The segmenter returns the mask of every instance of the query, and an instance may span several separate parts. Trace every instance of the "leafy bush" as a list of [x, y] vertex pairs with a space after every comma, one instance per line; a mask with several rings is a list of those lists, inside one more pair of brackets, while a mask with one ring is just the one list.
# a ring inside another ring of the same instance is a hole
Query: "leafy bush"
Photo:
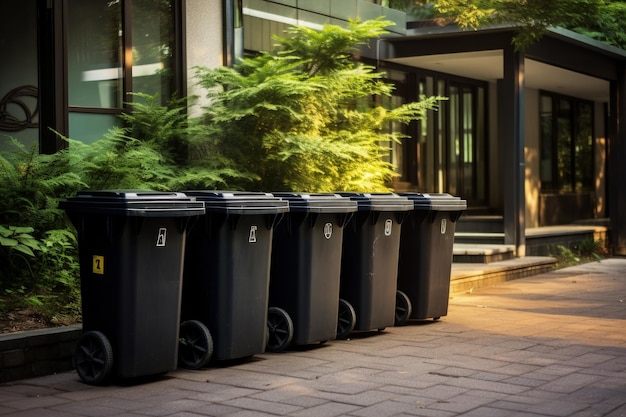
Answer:
[[57, 208], [59, 200], [75, 193], [86, 186], [76, 174], [68, 170], [68, 154], [65, 150], [52, 155], [39, 154], [34, 147], [29, 150], [13, 139], [14, 150], [0, 153], [0, 192], [3, 197], [0, 201], [0, 268], [0, 313], [18, 306], [29, 306], [36, 312], [47, 316], [52, 311], [65, 315], [76, 317], [76, 307], [80, 299], [77, 290], [77, 248], [74, 236], [68, 230], [68, 224], [63, 211]]
[[595, 260], [599, 260], [605, 257], [606, 253], [605, 254], [604, 241], [602, 240], [597, 240], [590, 237], [584, 240], [575, 248], [581, 257], [585, 259]]
[[432, 97], [394, 109], [386, 109], [376, 103], [371, 97], [390, 97], [393, 87], [384, 81], [384, 76], [373, 67], [354, 61], [352, 54], [367, 40], [385, 33], [383, 28], [392, 22], [374, 20], [365, 22], [352, 21], [347, 29], [327, 24], [320, 32], [299, 26], [291, 29], [288, 37], [276, 39], [281, 47], [276, 51], [245, 59], [233, 68], [197, 68], [198, 81], [206, 90], [211, 105], [205, 108], [203, 121], [216, 148], [230, 161], [238, 172], [247, 173], [246, 181], [238, 183], [239, 187], [269, 191], [287, 190], [316, 192], [333, 191], [386, 191], [395, 175], [394, 167], [385, 160], [392, 142], [401, 140], [401, 133], [385, 130], [390, 123], [407, 123], [424, 117], [426, 110], [435, 108], [438, 98]]
[[159, 191], [166, 191], [199, 188], [204, 189], [229, 188], [231, 178], [246, 177], [229, 166], [229, 162], [220, 156], [218, 152], [210, 146], [210, 139], [197, 140], [205, 134], [204, 128], [197, 126], [192, 119], [188, 118], [184, 101], [173, 99], [165, 106], [158, 105], [157, 96], [137, 93], [137, 99], [133, 104], [133, 111], [121, 115], [126, 127], [112, 129], [100, 140], [88, 145], [69, 139], [70, 155], [70, 169], [80, 177], [90, 189], [147, 189]]
[[554, 245], [549, 248], [549, 254], [557, 259], [557, 267], [561, 268], [565, 267], [593, 261], [598, 261], [604, 258], [606, 255], [602, 240], [595, 240], [592, 238], [587, 238], [579, 243], [568, 247], [561, 245]]

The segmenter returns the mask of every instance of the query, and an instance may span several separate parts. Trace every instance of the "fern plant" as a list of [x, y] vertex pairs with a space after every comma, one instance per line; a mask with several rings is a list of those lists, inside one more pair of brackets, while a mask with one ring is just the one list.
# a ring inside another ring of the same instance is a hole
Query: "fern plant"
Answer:
[[232, 168], [230, 163], [217, 152], [205, 127], [197, 124], [187, 113], [187, 106], [184, 100], [173, 99], [164, 106], [160, 105], [156, 95], [137, 93], [132, 112], [121, 114], [125, 127], [111, 129], [103, 139], [88, 145], [66, 138], [70, 143], [71, 170], [75, 173], [92, 189], [148, 189], [160, 191], [181, 190], [195, 188], [211, 189], [230, 186], [230, 178], [246, 177]]
[[377, 96], [391, 97], [393, 87], [384, 81], [384, 76], [373, 67], [353, 61], [352, 54], [369, 39], [386, 33], [384, 27], [391, 23], [380, 19], [364, 22], [352, 21], [347, 29], [327, 24], [320, 32], [299, 26], [290, 30], [287, 37], [278, 37], [279, 49], [272, 53], [263, 53], [256, 57], [244, 59], [234, 68], [197, 68], [198, 81], [205, 88], [211, 105], [205, 108], [203, 122], [221, 155], [233, 163], [236, 170], [248, 175], [239, 187], [269, 191], [285, 190], [317, 192], [346, 190], [359, 191], [387, 191], [394, 174], [394, 166], [384, 161], [392, 142], [401, 140], [402, 134], [384, 129], [392, 122], [405, 123], [422, 118], [426, 110], [435, 108], [439, 97], [432, 97], [394, 109], [384, 109], [371, 98]]
[[[68, 154], [65, 150], [52, 155], [39, 154], [35, 148], [27, 149], [12, 138], [13, 150], [0, 152], [0, 191], [4, 197], [0, 201], [0, 301], [0, 308], [6, 309], [25, 304], [40, 312], [44, 310], [64, 311], [67, 305], [76, 305], [79, 299], [76, 291], [78, 287], [76, 280], [78, 273], [76, 258], [77, 248], [75, 241], [69, 238], [67, 221], [62, 210], [58, 209], [58, 200], [74, 194], [85, 186], [76, 173], [70, 172]], [[50, 259], [50, 253], [63, 254], [70, 262], [59, 263]], [[51, 240], [51, 236], [61, 234], [67, 236], [64, 245], [59, 247], [60, 240]], [[59, 286], [60, 281], [68, 284]]]

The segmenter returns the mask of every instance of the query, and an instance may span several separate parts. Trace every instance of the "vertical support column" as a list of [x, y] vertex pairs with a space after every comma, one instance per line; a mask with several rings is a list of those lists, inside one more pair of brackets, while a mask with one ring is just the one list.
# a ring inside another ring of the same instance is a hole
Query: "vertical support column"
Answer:
[[511, 45], [505, 47], [503, 55], [504, 77], [498, 84], [498, 99], [499, 105], [498, 124], [500, 147], [501, 176], [502, 180], [504, 205], [504, 226], [505, 244], [515, 246], [516, 257], [524, 257], [526, 253], [525, 234], [525, 188], [524, 119], [525, 104], [524, 91], [524, 53], [515, 51]]
[[40, 111], [39, 122], [39, 147], [40, 153], [51, 154], [66, 146], [65, 142], [59, 139], [55, 131], [68, 136], [68, 119], [67, 70], [66, 65], [67, 59], [65, 46], [66, 42], [64, 21], [67, 5], [65, 0], [56, 1], [48, 0], [38, 0], [37, 4], [39, 31], [38, 37], [39, 71], [39, 107]]
[[626, 255], [626, 222], [622, 216], [626, 211], [626, 189], [620, 179], [626, 177], [626, 128], [623, 123], [626, 119], [626, 67], [622, 62], [618, 70], [618, 80], [611, 83], [610, 93], [609, 138], [609, 159], [608, 192], [610, 225], [609, 242], [612, 255]]
[[243, 57], [243, 31], [242, 0], [223, 0], [222, 4], [223, 18], [223, 45], [224, 55], [223, 66], [231, 66], [235, 64], [237, 60]]
[[223, 24], [223, 65], [228, 67], [233, 65], [235, 53], [235, 10], [236, 0], [223, 0], [222, 4]]

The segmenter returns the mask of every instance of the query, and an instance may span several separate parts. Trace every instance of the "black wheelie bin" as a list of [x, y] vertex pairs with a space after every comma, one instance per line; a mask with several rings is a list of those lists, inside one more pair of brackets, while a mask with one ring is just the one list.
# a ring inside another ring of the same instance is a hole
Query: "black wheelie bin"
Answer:
[[[181, 348], [181, 366], [193, 369], [202, 368], [212, 358], [218, 361], [245, 358], [265, 351], [267, 336], [268, 290], [273, 231], [276, 224], [288, 210], [288, 202], [267, 193], [257, 192], [213, 191], [197, 190], [184, 193], [204, 203], [206, 212], [189, 232], [187, 242], [181, 311], [183, 322], [189, 324], [180, 331], [189, 331], [191, 336]], [[207, 347], [205, 337], [197, 325], [198, 321], [209, 329], [213, 345]]]
[[[413, 207], [411, 200], [393, 193], [369, 193], [341, 192], [340, 194], [357, 202], [358, 210], [351, 218], [344, 230], [344, 239], [342, 247], [342, 263], [340, 282], [340, 297], [349, 304], [342, 308], [353, 308], [356, 315], [356, 323], [354, 330], [366, 331], [383, 329], [395, 324], [396, 290], [401, 223]], [[346, 338], [350, 333], [337, 334], [338, 339]], [[340, 309], [340, 317], [346, 312]]]
[[455, 228], [457, 220], [466, 209], [466, 201], [445, 193], [398, 193], [412, 201], [414, 207], [409, 216], [402, 225], [398, 272], [398, 293], [396, 317], [396, 325], [402, 325], [409, 319], [423, 319], [432, 318], [436, 320], [443, 316], [447, 315]]
[[94, 385], [102, 384], [111, 374], [124, 379], [163, 373], [176, 369], [180, 320], [180, 301], [186, 232], [190, 222], [204, 213], [204, 205], [181, 193], [117, 190], [83, 191], [60, 203], [77, 230], [78, 236], [82, 303], [83, 332], [78, 342], [74, 358], [77, 373], [84, 382]]
[[[278, 197], [289, 201], [289, 212], [277, 227], [274, 234], [271, 268], [268, 319], [269, 332], [267, 350], [274, 352], [282, 351], [291, 344], [306, 345], [325, 342], [336, 338], [338, 322], [340, 273], [341, 269], [341, 256], [344, 226], [357, 208], [357, 203], [333, 193], [273, 193]], [[351, 320], [348, 325], [353, 327], [355, 321]]]

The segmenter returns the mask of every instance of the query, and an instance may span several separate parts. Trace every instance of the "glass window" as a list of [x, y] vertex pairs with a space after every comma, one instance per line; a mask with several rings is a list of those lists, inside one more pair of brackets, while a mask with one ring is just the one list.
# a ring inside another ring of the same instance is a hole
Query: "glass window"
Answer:
[[563, 99], [557, 101], [558, 105], [557, 110], [556, 140], [557, 150], [556, 148], [558, 172], [557, 170], [559, 190], [565, 192], [573, 192], [572, 176], [573, 172], [572, 165], [574, 161], [571, 145], [572, 139], [572, 121], [571, 104], [569, 100]]
[[68, 48], [68, 97], [70, 106], [104, 108], [121, 108], [123, 88], [122, 77], [122, 10], [120, 1], [102, 0], [68, 0], [67, 44]]
[[182, 84], [176, 81], [183, 76], [177, 72], [179, 58], [176, 49], [176, 34], [177, 0], [67, 0], [68, 95], [69, 107], [70, 137], [87, 143], [104, 136], [109, 129], [121, 123], [113, 116], [122, 112], [126, 103], [132, 101], [131, 92], [139, 92], [158, 96], [157, 103], [165, 104], [176, 93], [183, 94], [176, 87]]
[[474, 114], [474, 88], [463, 87], [462, 119], [463, 141], [462, 161], [463, 177], [463, 186], [462, 195], [474, 195], [473, 185], [474, 161], [474, 141], [475, 137]]
[[458, 194], [457, 183], [459, 172], [458, 160], [460, 153], [460, 146], [461, 124], [460, 113], [461, 105], [459, 95], [459, 88], [455, 85], [451, 85], [449, 89], [449, 127], [449, 131], [447, 149], [446, 191], [454, 195]]
[[593, 164], [593, 105], [588, 102], [581, 102], [578, 106], [575, 121], [574, 153], [576, 155], [575, 178], [575, 186], [577, 190], [594, 190], [593, 171], [594, 173]]
[[553, 177], [552, 130], [553, 119], [552, 108], [552, 98], [548, 96], [542, 96], [540, 100], [540, 107], [541, 151], [540, 149], [541, 159], [540, 170], [541, 186], [542, 190], [549, 191], [554, 189]]
[[540, 100], [541, 140], [541, 162], [540, 171], [542, 191], [547, 192], [565, 193], [580, 192], [593, 189], [593, 105], [589, 102], [547, 93], [543, 93]]
[[132, 0], [132, 21], [132, 91], [144, 92], [151, 95], [158, 94], [162, 101], [169, 99], [176, 91], [175, 76], [175, 34], [173, 2], [168, 0]]
[[437, 179], [437, 191], [461, 196], [475, 205], [483, 205], [487, 203], [487, 175], [486, 88], [478, 83], [474, 83], [470, 80], [451, 80], [443, 78], [437, 81], [437, 95], [447, 97], [447, 101], [441, 102], [436, 118], [436, 145], [438, 166], [435, 175]]

